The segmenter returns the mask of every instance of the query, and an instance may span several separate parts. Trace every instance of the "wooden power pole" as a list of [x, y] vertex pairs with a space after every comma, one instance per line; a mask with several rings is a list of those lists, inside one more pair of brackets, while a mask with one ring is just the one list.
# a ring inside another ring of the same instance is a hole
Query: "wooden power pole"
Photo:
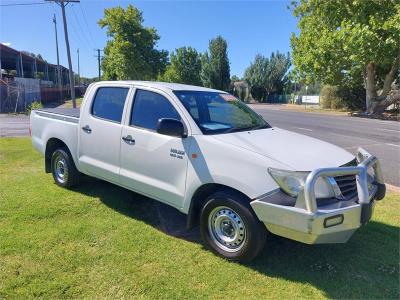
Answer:
[[54, 25], [55, 29], [55, 37], [56, 45], [57, 63], [57, 78], [59, 83], [61, 83], [60, 77], [60, 73], [59, 56], [58, 39], [57, 27], [57, 23], [55, 14], [54, 13], [53, 20]]
[[80, 87], [80, 67], [79, 52], [79, 47], [77, 50], [78, 67], [78, 84]]
[[55, 37], [56, 45], [57, 63], [57, 78], [60, 95], [60, 99], [59, 100], [61, 101], [63, 97], [62, 96], [62, 86], [61, 73], [59, 59], [59, 53], [58, 40], [57, 23], [56, 19], [56, 15], [54, 13], [53, 17], [53, 21], [55, 29]]
[[98, 79], [100, 82], [101, 78], [101, 56], [100, 52], [103, 50], [100, 49], [95, 49], [95, 51], [97, 51], [98, 68]]
[[75, 89], [74, 84], [74, 80], [70, 50], [68, 35], [67, 22], [65, 11], [65, 6], [72, 2], [74, 3], [78, 3], [81, 1], [79, 0], [45, 0], [47, 1], [54, 2], [60, 5], [61, 7], [63, 20], [64, 30], [65, 40], [67, 52], [68, 61], [69, 69], [69, 78], [70, 84], [71, 96], [73, 107], [74, 108], [76, 108]]

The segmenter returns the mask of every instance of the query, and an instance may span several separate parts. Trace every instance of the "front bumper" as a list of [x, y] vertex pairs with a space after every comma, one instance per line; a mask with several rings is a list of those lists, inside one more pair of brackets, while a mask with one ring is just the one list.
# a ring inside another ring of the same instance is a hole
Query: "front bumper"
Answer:
[[[308, 175], [303, 191], [295, 201], [297, 205], [281, 205], [276, 201], [271, 201], [272, 198], [287, 197], [279, 189], [258, 198], [250, 203], [257, 216], [265, 225], [270, 232], [290, 239], [309, 244], [332, 243], [345, 243], [361, 225], [367, 223], [372, 215], [375, 201], [383, 198], [385, 194], [385, 187], [378, 159], [360, 148], [357, 155], [358, 166], [316, 169]], [[337, 200], [324, 205], [319, 205], [314, 190], [316, 182], [319, 177], [330, 177], [343, 175], [356, 175], [357, 195], [351, 199], [345, 200]], [[370, 168], [374, 171], [372, 177], [367, 175]], [[369, 182], [368, 177], [373, 179]]]

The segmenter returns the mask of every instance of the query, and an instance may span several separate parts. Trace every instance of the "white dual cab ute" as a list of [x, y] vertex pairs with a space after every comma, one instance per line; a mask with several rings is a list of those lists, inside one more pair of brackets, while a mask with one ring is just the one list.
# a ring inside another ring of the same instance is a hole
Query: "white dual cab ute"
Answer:
[[70, 188], [77, 184], [82, 173], [104, 180], [168, 204], [188, 215], [187, 222], [189, 228], [199, 224], [203, 240], [216, 253], [230, 260], [245, 261], [253, 258], [263, 249], [268, 232], [308, 244], [346, 242], [359, 227], [370, 220], [375, 202], [385, 196], [385, 188], [378, 159], [361, 148], [356, 156], [336, 146], [319, 140], [271, 126], [259, 115], [242, 102], [226, 92], [200, 87], [167, 83], [127, 81], [93, 83], [88, 87], [80, 109], [42, 109], [31, 112], [31, 132], [33, 146], [44, 155], [46, 172], [52, 173], [57, 185]]

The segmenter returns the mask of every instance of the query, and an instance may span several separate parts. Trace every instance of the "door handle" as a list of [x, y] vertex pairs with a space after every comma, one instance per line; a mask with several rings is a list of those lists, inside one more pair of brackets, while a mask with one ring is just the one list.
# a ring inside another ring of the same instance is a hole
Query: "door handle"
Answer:
[[126, 143], [131, 145], [135, 143], [135, 141], [132, 137], [131, 135], [126, 135], [128, 136], [122, 137], [122, 141], [123, 139]]
[[92, 132], [91, 128], [87, 125], [83, 127], [82, 126], [82, 130], [87, 133], [91, 133]]

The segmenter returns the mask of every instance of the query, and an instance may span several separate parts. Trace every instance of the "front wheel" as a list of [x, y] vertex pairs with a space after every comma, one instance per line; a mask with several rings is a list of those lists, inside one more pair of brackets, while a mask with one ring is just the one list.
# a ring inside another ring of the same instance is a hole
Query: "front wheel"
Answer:
[[66, 148], [58, 148], [53, 152], [51, 160], [52, 175], [56, 184], [62, 187], [69, 188], [73, 187], [79, 183], [80, 175], [79, 171], [76, 168], [72, 157], [69, 152]]
[[209, 248], [219, 255], [233, 261], [248, 261], [256, 257], [264, 247], [267, 232], [263, 224], [257, 218], [252, 211], [250, 206], [248, 200], [239, 194], [229, 191], [221, 191], [215, 193], [208, 198], [201, 212], [200, 221], [200, 228], [202, 237]]

